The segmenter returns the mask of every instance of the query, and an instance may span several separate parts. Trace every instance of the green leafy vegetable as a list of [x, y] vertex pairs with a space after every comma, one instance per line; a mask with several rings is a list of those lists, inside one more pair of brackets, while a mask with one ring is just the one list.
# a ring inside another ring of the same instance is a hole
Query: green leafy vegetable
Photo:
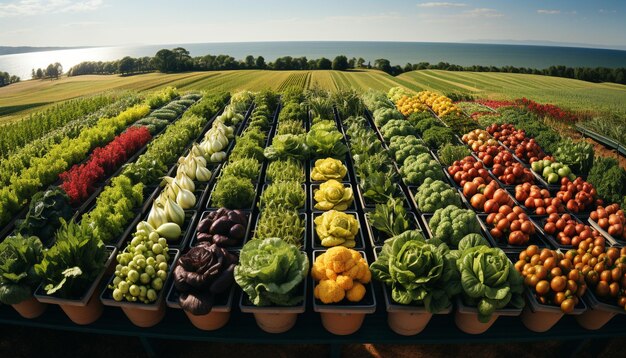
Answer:
[[264, 152], [265, 157], [270, 160], [283, 159], [291, 157], [297, 160], [303, 160], [307, 158], [308, 154], [308, 148], [305, 142], [306, 135], [283, 134], [285, 135], [277, 135], [273, 138], [271, 146], [265, 149]]
[[57, 238], [57, 242], [49, 250], [45, 251], [43, 260], [35, 266], [35, 270], [45, 283], [44, 289], [48, 295], [53, 295], [63, 298], [81, 298], [89, 287], [105, 268], [106, 252], [104, 244], [101, 240], [94, 238], [91, 229], [84, 225], [78, 225], [73, 220], [67, 223], [62, 219], [62, 225]]
[[403, 136], [414, 135], [416, 134], [416, 130], [411, 123], [403, 119], [389, 120], [385, 125], [380, 128], [380, 131], [384, 139], [387, 141], [396, 136]]
[[423, 132], [422, 138], [424, 141], [430, 148], [437, 149], [448, 143], [451, 143], [455, 141], [454, 132], [450, 128], [444, 127], [433, 127]]
[[73, 210], [70, 204], [68, 195], [60, 187], [54, 186], [43, 192], [39, 192], [33, 196], [27, 213], [25, 219], [17, 224], [17, 231], [23, 236], [38, 236], [48, 247], [53, 241], [55, 232], [60, 226], [60, 218], [67, 220], [73, 215]]
[[301, 248], [303, 244], [305, 228], [305, 224], [297, 211], [278, 208], [277, 209], [267, 210], [263, 211], [260, 216], [257, 225], [254, 238], [262, 240], [268, 238], [277, 237], [288, 243]]
[[382, 232], [386, 233], [389, 237], [399, 235], [408, 230], [411, 226], [409, 222], [406, 210], [403, 206], [402, 199], [396, 198], [390, 198], [386, 204], [376, 204], [374, 211], [366, 213], [368, 219], [371, 226]]
[[298, 135], [306, 133], [303, 122], [299, 120], [286, 120], [278, 123], [277, 131], [277, 135], [288, 134]]
[[471, 154], [471, 153], [468, 147], [464, 145], [454, 145], [449, 143], [441, 147], [437, 153], [440, 160], [443, 165], [450, 166], [455, 161], [460, 160]]
[[309, 263], [305, 253], [299, 251], [297, 247], [289, 244], [279, 238], [269, 238], [262, 240], [252, 240], [245, 244], [240, 253], [240, 260], [234, 271], [235, 280], [245, 293], [253, 305], [260, 306], [276, 305], [281, 306], [293, 306], [303, 300], [301, 287], [308, 273]]
[[554, 155], [556, 160], [570, 167], [573, 173], [580, 175], [587, 175], [593, 166], [594, 157], [594, 153], [593, 145], [584, 141], [574, 142], [571, 138], [567, 138], [560, 142], [558, 147]]
[[32, 297], [32, 293], [40, 283], [40, 278], [33, 267], [43, 259], [43, 247], [41, 242], [36, 236], [24, 237], [18, 235], [6, 238], [0, 245], [0, 302], [7, 305], [16, 304]]
[[594, 186], [599, 196], [605, 200], [612, 203], [620, 203], [624, 195], [626, 195], [626, 171], [620, 167], [619, 163], [615, 158], [600, 157], [596, 157], [593, 166], [590, 171], [587, 181]]
[[228, 175], [226, 176], [221, 176], [217, 182], [212, 192], [211, 205], [214, 207], [225, 207], [229, 209], [244, 209], [252, 206], [256, 193], [253, 185], [249, 179]]
[[244, 158], [232, 161], [225, 166], [222, 170], [221, 175], [228, 176], [236, 176], [248, 179], [254, 181], [258, 180], [260, 173], [261, 165], [256, 159], [252, 158]]
[[[456, 264], [461, 274], [462, 296], [465, 305], [473, 306], [478, 309], [478, 319], [482, 322], [488, 322], [495, 310], [503, 308], [509, 305], [519, 309], [525, 305], [522, 295], [524, 288], [522, 276], [515, 270], [514, 266], [501, 249], [497, 248], [492, 248], [482, 245], [473, 246], [468, 244], [469, 247], [461, 252]], [[463, 242], [458, 246], [466, 246]]]
[[453, 297], [461, 292], [460, 275], [456, 265], [456, 260], [445, 243], [432, 244], [426, 241], [418, 231], [407, 231], [386, 241], [377, 259], [370, 267], [374, 278], [385, 283], [391, 290], [393, 301], [406, 305], [423, 305], [429, 312], [437, 313], [451, 306]]
[[301, 183], [305, 182], [305, 175], [303, 165], [301, 161], [299, 161], [289, 158], [285, 160], [280, 160], [274, 161], [269, 164], [267, 168], [266, 176], [266, 180], [278, 182], [279, 181], [295, 181]]
[[374, 201], [376, 203], [384, 203], [398, 191], [397, 186], [392, 180], [392, 176], [382, 172], [373, 172], [368, 175], [361, 177], [360, 184], [362, 190], [362, 194], [364, 198]]
[[259, 209], [262, 210], [279, 208], [290, 209], [299, 209], [304, 208], [306, 198], [306, 194], [304, 189], [300, 183], [291, 181], [285, 181], [283, 182], [275, 182], [266, 187], [259, 200]]
[[422, 134], [427, 130], [431, 128], [438, 127], [445, 127], [445, 125], [439, 120], [433, 117], [429, 114], [430, 115], [426, 117], [422, 119], [415, 124], [415, 127], [419, 134]]
[[332, 121], [321, 121], [311, 127], [310, 131], [306, 134], [306, 142], [311, 154], [315, 158], [322, 158], [326, 157], [339, 158], [343, 158], [348, 150], [347, 146], [343, 143], [343, 134], [337, 130], [336, 124]]

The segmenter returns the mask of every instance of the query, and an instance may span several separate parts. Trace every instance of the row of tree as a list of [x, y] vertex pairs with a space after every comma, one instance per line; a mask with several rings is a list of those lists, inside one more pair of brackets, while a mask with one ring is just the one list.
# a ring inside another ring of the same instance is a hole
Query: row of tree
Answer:
[[45, 68], [39, 68], [31, 70], [31, 75], [32, 79], [58, 79], [63, 73], [63, 69], [62, 65], [58, 62], [50, 64]]
[[250, 54], [240, 61], [229, 55], [210, 55], [192, 57], [186, 49], [179, 47], [172, 49], [161, 49], [152, 57], [133, 58], [125, 57], [121, 60], [106, 62], [83, 62], [71, 68], [68, 72], [69, 76], [89, 74], [120, 74], [124, 75], [157, 71], [168, 73], [191, 71], [235, 70], [240, 69], [301, 70], [313, 70], [322, 69], [345, 70], [357, 68], [375, 68], [394, 76], [409, 71], [427, 69], [436, 69], [453, 71], [498, 72], [535, 74], [570, 78], [593, 82], [612, 82], [626, 84], [626, 68], [601, 68], [554, 66], [544, 69], [538, 69], [508, 66], [499, 67], [493, 66], [463, 66], [442, 62], [435, 64], [424, 62], [414, 64], [408, 63], [403, 67], [399, 65], [392, 65], [389, 60], [383, 58], [375, 60], [373, 66], [362, 58], [348, 58], [343, 55], [336, 56], [333, 60], [324, 57], [317, 59], [308, 59], [304, 57], [296, 57], [286, 56], [278, 58], [272, 62], [267, 63], [262, 56], [255, 57]]
[[6, 86], [10, 84], [19, 82], [20, 81], [20, 77], [13, 75], [11, 75], [7, 72], [0, 71], [0, 87]]

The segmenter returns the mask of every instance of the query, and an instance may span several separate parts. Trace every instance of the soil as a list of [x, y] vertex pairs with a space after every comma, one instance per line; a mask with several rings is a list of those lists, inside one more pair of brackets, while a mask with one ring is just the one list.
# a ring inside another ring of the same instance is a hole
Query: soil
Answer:
[[[139, 338], [100, 335], [21, 327], [3, 326], [0, 330], [0, 357], [50, 357], [131, 358], [147, 357]], [[341, 357], [352, 358], [371, 358], [394, 357], [404, 358], [435, 357], [482, 357], [486, 358], [503, 356], [522, 357], [550, 357], [568, 355], [574, 342], [546, 341], [548, 342], [487, 344], [445, 345], [406, 345], [360, 344], [344, 345]], [[329, 346], [321, 345], [255, 345], [161, 340], [156, 342], [155, 347], [161, 357], [203, 357], [207, 356], [222, 357], [253, 358], [278, 357], [319, 358], [329, 356]], [[626, 339], [616, 338], [595, 346], [589, 343], [584, 345], [576, 356], [582, 357], [610, 357], [619, 356], [626, 348]]]

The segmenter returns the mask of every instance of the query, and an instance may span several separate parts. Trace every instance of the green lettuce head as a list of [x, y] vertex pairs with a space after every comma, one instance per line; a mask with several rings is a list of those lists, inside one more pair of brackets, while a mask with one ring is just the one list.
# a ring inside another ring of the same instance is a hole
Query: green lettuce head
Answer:
[[452, 298], [461, 291], [460, 277], [453, 257], [447, 245], [438, 241], [433, 244], [426, 241], [418, 231], [407, 231], [399, 235], [386, 240], [378, 259], [370, 266], [374, 278], [383, 282], [390, 287], [393, 301], [406, 305], [423, 305], [429, 312], [438, 313], [450, 306]]
[[524, 307], [523, 292], [523, 280], [521, 276], [515, 269], [512, 263], [501, 249], [488, 247], [483, 245], [472, 246], [468, 245], [467, 249], [462, 252], [456, 263], [461, 275], [461, 283], [463, 290], [463, 300], [468, 305], [478, 307], [478, 317], [481, 322], [488, 322], [493, 312], [508, 305], [518, 308]]
[[251, 302], [257, 306], [277, 305], [282, 306], [292, 306], [304, 300], [300, 288], [308, 272], [309, 262], [305, 254], [296, 247], [278, 238], [269, 238], [262, 240], [251, 240], [241, 249], [239, 265], [235, 267], [234, 276], [237, 283], [248, 296]]

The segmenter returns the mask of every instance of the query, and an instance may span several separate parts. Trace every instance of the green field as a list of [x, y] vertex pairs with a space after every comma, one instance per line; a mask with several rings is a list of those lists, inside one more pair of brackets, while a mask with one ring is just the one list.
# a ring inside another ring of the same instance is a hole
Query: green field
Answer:
[[612, 83], [594, 83], [571, 79], [534, 75], [506, 73], [455, 72], [436, 70], [423, 70], [410, 72], [399, 75], [396, 79], [402, 81], [402, 84], [412, 89], [428, 89], [446, 93], [451, 92], [457, 92], [471, 94], [477, 97], [493, 99], [515, 99], [525, 97], [541, 103], [551, 103], [575, 111], [626, 114], [626, 86]]
[[174, 74], [154, 73], [124, 77], [115, 75], [94, 75], [65, 78], [58, 80], [30, 80], [0, 88], [0, 123], [7, 123], [52, 103], [111, 90], [129, 89], [140, 91], [148, 91], [167, 86], [175, 86], [182, 90], [236, 91], [242, 89], [256, 90], [267, 89], [281, 90], [293, 85], [308, 88], [317, 87], [333, 91], [352, 88], [361, 91], [372, 88], [385, 91], [394, 86], [402, 86], [414, 90], [430, 89], [444, 93], [459, 92], [492, 99], [514, 99], [526, 97], [541, 103], [552, 103], [575, 111], [626, 114], [626, 86], [606, 83], [599, 84], [569, 79], [525, 74], [460, 72], [433, 70], [413, 71], [394, 77], [377, 70], [328, 71], [324, 70], [308, 71], [235, 70], [235, 71], [196, 72]]

